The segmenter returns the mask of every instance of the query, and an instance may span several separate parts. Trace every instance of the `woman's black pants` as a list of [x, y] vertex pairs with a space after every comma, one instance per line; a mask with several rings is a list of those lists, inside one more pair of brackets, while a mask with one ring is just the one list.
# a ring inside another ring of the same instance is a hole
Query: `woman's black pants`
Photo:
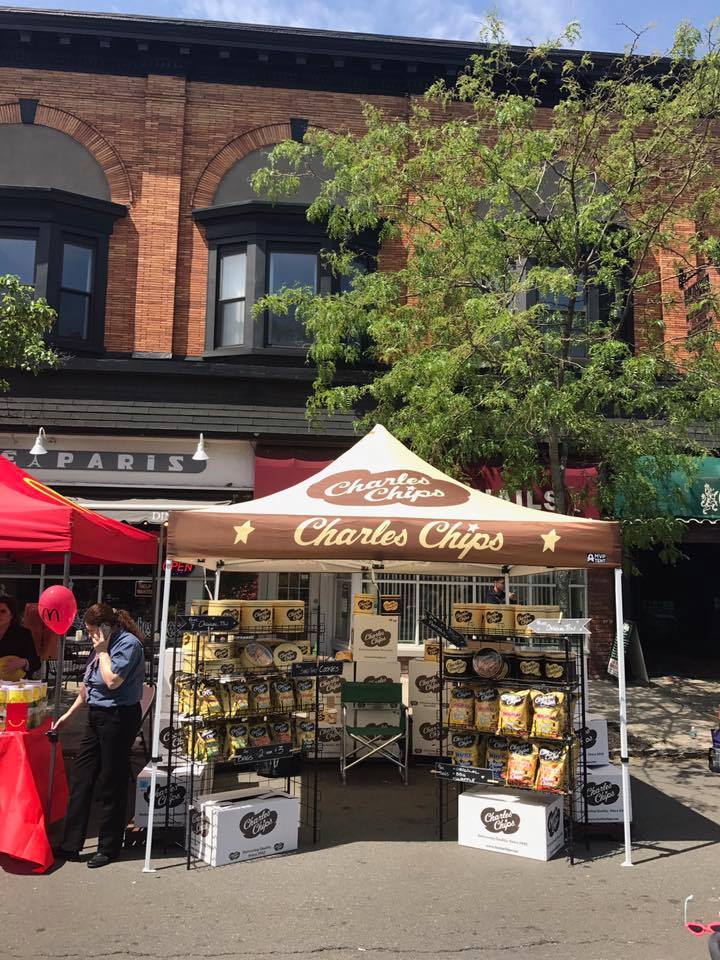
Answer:
[[93, 794], [96, 784], [101, 808], [98, 841], [98, 852], [115, 857], [121, 849], [126, 821], [128, 784], [130, 769], [130, 752], [141, 725], [141, 709], [139, 704], [104, 708], [89, 705], [87, 726], [74, 765], [62, 849], [81, 851], [85, 842]]

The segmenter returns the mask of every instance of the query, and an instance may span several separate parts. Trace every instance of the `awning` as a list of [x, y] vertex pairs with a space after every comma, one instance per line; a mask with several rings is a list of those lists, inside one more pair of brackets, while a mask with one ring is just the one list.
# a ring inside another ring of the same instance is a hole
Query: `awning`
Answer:
[[86, 509], [97, 511], [112, 518], [134, 524], [145, 522], [152, 524], [159, 524], [167, 521], [171, 510], [198, 509], [228, 503], [228, 500], [221, 501], [209, 500], [177, 500], [165, 498], [160, 499], [132, 498], [114, 501], [92, 500], [77, 497], [72, 499], [80, 506]]
[[258, 446], [256, 450], [255, 465], [254, 499], [261, 498], [289, 488], [309, 478], [323, 469], [336, 459], [345, 448], [315, 450], [305, 448], [301, 449], [276, 446]]
[[[658, 515], [670, 515], [680, 519], [695, 519], [699, 520], [720, 519], [720, 458], [706, 457], [697, 461], [697, 474], [690, 480], [682, 470], [673, 471], [668, 476], [653, 480], [657, 494], [657, 507]], [[616, 503], [616, 512], [619, 517], [626, 517], [626, 511], [621, 496]], [[647, 474], [652, 476], [651, 463]]]

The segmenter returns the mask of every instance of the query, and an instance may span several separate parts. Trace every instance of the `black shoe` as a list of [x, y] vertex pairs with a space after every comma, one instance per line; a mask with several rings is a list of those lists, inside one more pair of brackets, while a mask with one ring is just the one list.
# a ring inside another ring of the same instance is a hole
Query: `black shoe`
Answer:
[[98, 852], [87, 861], [88, 868], [99, 868], [108, 865], [116, 859], [115, 855], [110, 855]]
[[60, 848], [53, 851], [56, 859], [71, 862], [80, 862], [80, 855], [79, 851], [74, 851]]

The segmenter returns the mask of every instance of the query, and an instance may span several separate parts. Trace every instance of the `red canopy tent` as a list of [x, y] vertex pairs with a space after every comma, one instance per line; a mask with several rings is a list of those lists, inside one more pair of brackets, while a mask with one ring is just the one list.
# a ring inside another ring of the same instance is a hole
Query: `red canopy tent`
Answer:
[[155, 564], [157, 557], [158, 541], [155, 535], [139, 531], [116, 520], [103, 516], [75, 503], [16, 466], [0, 455], [0, 559], [14, 562], [61, 563], [67, 555], [72, 563], [91, 564]]

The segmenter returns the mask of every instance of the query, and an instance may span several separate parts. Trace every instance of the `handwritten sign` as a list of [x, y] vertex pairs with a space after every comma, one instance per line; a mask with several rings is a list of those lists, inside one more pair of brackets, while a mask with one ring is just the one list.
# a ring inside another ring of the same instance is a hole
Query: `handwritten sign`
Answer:
[[459, 766], [443, 762], [438, 762], [434, 771], [435, 775], [444, 780], [462, 783], [474, 784], [497, 781], [497, 776], [488, 768], [479, 768], [467, 766]]
[[225, 616], [194, 615], [180, 618], [181, 629], [191, 632], [201, 633], [222, 632], [237, 629], [237, 622], [233, 617]]
[[291, 675], [296, 677], [309, 676], [341, 676], [343, 672], [343, 661], [321, 661], [317, 663], [294, 663], [291, 667]]
[[270, 746], [251, 747], [239, 750], [232, 758], [233, 762], [237, 764], [250, 763], [265, 760], [278, 759], [290, 756], [296, 751], [292, 744], [275, 744]]
[[466, 639], [457, 631], [430, 611], [426, 610], [421, 621], [432, 631], [438, 634], [451, 644], [458, 647], [465, 647], [467, 644]]
[[590, 635], [588, 627], [590, 620], [582, 618], [571, 619], [566, 618], [557, 620], [543, 619], [537, 619], [529, 625], [529, 629], [533, 634], [546, 635]]

